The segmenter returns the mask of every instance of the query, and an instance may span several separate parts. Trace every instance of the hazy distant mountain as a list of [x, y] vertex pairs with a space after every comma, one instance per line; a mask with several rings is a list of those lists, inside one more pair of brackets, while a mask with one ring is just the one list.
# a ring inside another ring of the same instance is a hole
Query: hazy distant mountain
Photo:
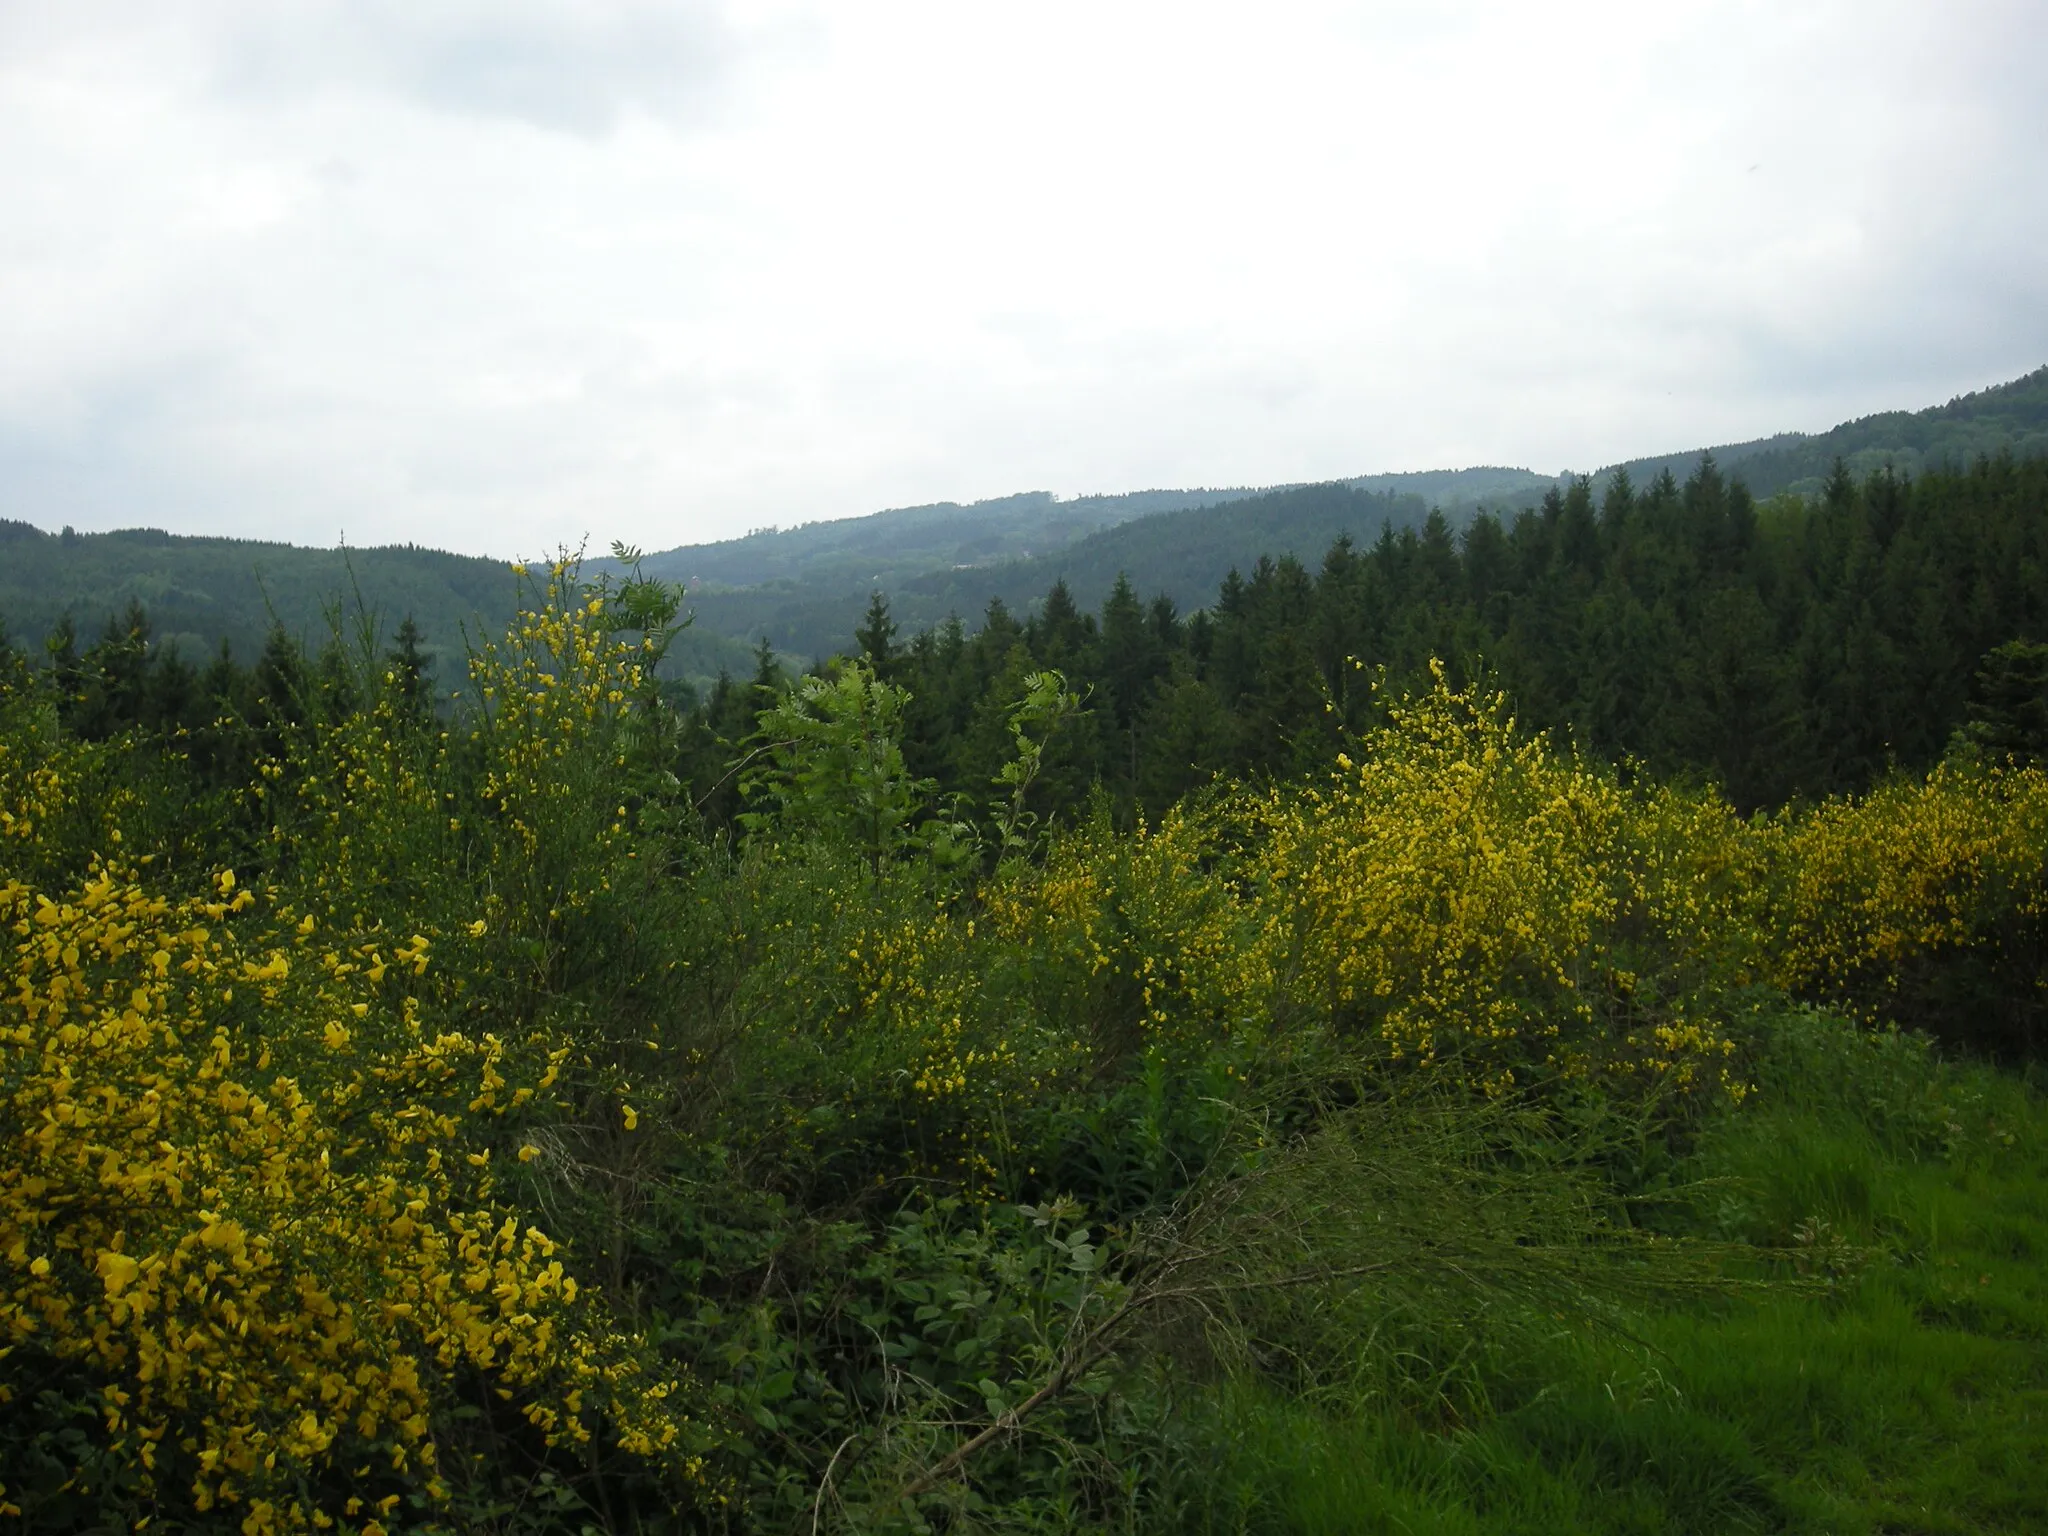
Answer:
[[1022, 613], [1061, 579], [1085, 608], [1098, 605], [1122, 570], [1148, 598], [1164, 591], [1185, 609], [1207, 604], [1230, 567], [1248, 568], [1263, 554], [1293, 553], [1313, 563], [1342, 532], [1369, 539], [1389, 520], [1398, 527], [1420, 522], [1429, 508], [1420, 498], [1379, 495], [1334, 483], [1290, 488], [1201, 507], [1134, 518], [1046, 554], [987, 565], [932, 569], [893, 581], [830, 586], [820, 582], [773, 582], [750, 588], [700, 589], [690, 596], [699, 623], [717, 632], [769, 639], [776, 648], [809, 657], [846, 648], [874, 590], [885, 591], [898, 624], [908, 634], [958, 614], [973, 627], [994, 598]]
[[[675, 651], [678, 672], [699, 677], [747, 669], [749, 645], [765, 637], [780, 651], [808, 657], [847, 647], [871, 592], [886, 592], [906, 631], [958, 614], [972, 625], [995, 597], [1022, 611], [1063, 578], [1081, 604], [1095, 606], [1123, 571], [1146, 599], [1163, 591], [1185, 609], [1209, 602], [1227, 569], [1288, 551], [1313, 564], [1340, 532], [1370, 542], [1384, 525], [1413, 526], [1436, 505], [1458, 526], [1480, 505], [1506, 510], [1533, 505], [1557, 480], [1525, 469], [1490, 467], [1366, 476], [1315, 486], [1144, 491], [1061, 500], [1041, 491], [965, 505], [944, 502], [668, 550], [647, 557], [648, 572], [688, 584], [697, 621]], [[513, 612], [514, 584], [503, 563], [406, 546], [347, 552], [142, 531], [49, 535], [25, 523], [0, 520], [0, 624], [33, 643], [69, 614], [86, 644], [133, 598], [147, 607], [159, 638], [196, 655], [227, 641], [244, 660], [254, 656], [273, 618], [317, 646], [327, 632], [326, 608], [356, 592], [388, 629], [409, 613], [451, 663], [465, 622], [496, 628]], [[1876, 414], [1820, 434], [1787, 434], [1711, 448], [1719, 464], [1761, 496], [1818, 491], [1838, 455], [1859, 475], [1890, 465], [1904, 474], [1999, 452], [2048, 454], [2048, 367], [2021, 378], [1923, 411]], [[1625, 467], [1640, 485], [1668, 467], [1681, 480], [1699, 461], [1700, 449], [1630, 461]]]
[[1097, 531], [1143, 515], [1190, 509], [1258, 494], [1252, 489], [1155, 490], [1061, 500], [1046, 492], [1031, 492], [968, 504], [939, 503], [781, 529], [762, 529], [738, 539], [676, 548], [651, 555], [643, 566], [648, 574], [697, 586], [755, 587], [777, 582], [892, 582], [927, 571], [1025, 558], [1072, 543]]
[[1554, 482], [1554, 478], [1519, 468], [1476, 467], [1459, 470], [1381, 474], [1352, 477], [1338, 483], [1354, 489], [1388, 495], [1416, 497], [1451, 514], [1481, 506], [1500, 507], [1534, 504]]
[[[649, 555], [643, 566], [649, 574], [699, 587], [759, 587], [777, 583], [820, 584], [838, 581], [892, 586], [911, 576], [1041, 557], [1128, 522], [1161, 514], [1184, 513], [1300, 488], [1290, 484], [1279, 487], [1145, 491], [1061, 500], [1046, 492], [1030, 492], [968, 504], [940, 503], [782, 529], [761, 529], [737, 539], [674, 548]], [[1433, 504], [1465, 506], [1539, 497], [1553, 481], [1526, 469], [1485, 468], [1362, 476], [1334, 483], [1373, 493], [1416, 496]]]
[[768, 639], [777, 649], [810, 657], [846, 647], [872, 592], [884, 591], [906, 631], [940, 622], [952, 613], [974, 622], [995, 597], [1021, 610], [1063, 578], [1083, 605], [1097, 604], [1124, 570], [1148, 597], [1164, 591], [1183, 607], [1205, 604], [1232, 565], [1248, 566], [1264, 552], [1316, 560], [1340, 532], [1368, 540], [1389, 520], [1398, 527], [1420, 522], [1432, 505], [1444, 506], [1456, 522], [1480, 505], [1532, 505], [1555, 481], [1524, 469], [1485, 468], [1366, 476], [1304, 487], [1147, 492], [1060, 500], [1039, 492], [971, 504], [916, 507], [661, 552], [645, 560], [648, 572], [688, 583], [699, 624], [722, 634]]

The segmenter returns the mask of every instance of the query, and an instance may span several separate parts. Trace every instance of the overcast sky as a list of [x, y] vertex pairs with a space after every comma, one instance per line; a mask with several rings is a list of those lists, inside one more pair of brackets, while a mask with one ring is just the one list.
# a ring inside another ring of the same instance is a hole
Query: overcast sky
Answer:
[[363, 544], [404, 539], [504, 557], [619, 536], [655, 548], [929, 500], [1288, 481], [1493, 462], [1552, 471], [1941, 400], [2048, 363], [2048, 9], [2040, 0], [1742, 4], [1316, 3], [640, 3], [636, 0], [136, 0], [0, 0], [0, 517]]

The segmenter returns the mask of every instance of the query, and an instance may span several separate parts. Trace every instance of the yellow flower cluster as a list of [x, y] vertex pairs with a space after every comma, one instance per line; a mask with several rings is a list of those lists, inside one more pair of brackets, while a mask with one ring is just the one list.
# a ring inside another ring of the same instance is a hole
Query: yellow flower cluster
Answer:
[[611, 1413], [629, 1447], [652, 1454], [678, 1447], [687, 1425], [664, 1384], [639, 1378], [635, 1352], [603, 1325], [546, 1238], [499, 1201], [475, 1121], [546, 1086], [556, 1063], [523, 1063], [500, 1039], [428, 1029], [417, 1001], [380, 984], [427, 969], [430, 943], [416, 935], [393, 953], [316, 943], [313, 923], [270, 914], [226, 872], [208, 897], [172, 901], [110, 864], [74, 891], [51, 895], [12, 879], [0, 886], [0, 920], [11, 934], [0, 1023], [0, 1388], [38, 1356], [79, 1363], [98, 1380], [110, 1443], [139, 1462], [147, 1485], [178, 1477], [199, 1509], [239, 1504], [247, 1531], [329, 1526], [348, 1515], [308, 1501], [309, 1475], [439, 1490], [432, 1422], [437, 1389], [455, 1369], [483, 1372], [553, 1440], [587, 1437], [583, 1398]]
[[[606, 621], [604, 595], [578, 596], [572, 561], [558, 561], [550, 567], [538, 607], [520, 612], [502, 644], [485, 644], [470, 659], [471, 682], [484, 708], [479, 733], [492, 754], [485, 789], [486, 800], [508, 820], [530, 853], [538, 848], [548, 819], [582, 807], [568, 766], [603, 743], [623, 724], [647, 685], [655, 640], [644, 635], [637, 641], [623, 639]], [[625, 832], [623, 806], [602, 836], [615, 838]]]
[[[1955, 947], [2012, 949], [2014, 923], [2037, 936], [2048, 911], [2048, 777], [2037, 770], [1938, 770], [1923, 781], [1894, 779], [1864, 797], [1747, 821], [1713, 791], [1625, 783], [1518, 729], [1503, 697], [1453, 691], [1440, 678], [1430, 693], [1396, 706], [1324, 785], [1244, 793], [1124, 834], [1099, 821], [1054, 839], [1041, 866], [1011, 860], [979, 894], [979, 937], [971, 916], [868, 925], [847, 952], [838, 1030], [873, 1025], [893, 1037], [915, 1095], [955, 1116], [999, 1118], [1010, 1104], [1132, 1052], [1245, 1042], [1263, 1059], [1326, 1026], [1376, 1032], [1394, 1053], [1492, 1091], [1534, 1077], [1624, 1077], [1682, 1090], [1746, 1091], [1733, 1069], [1732, 989], [1763, 981], [1877, 1012], [1907, 966]], [[988, 1001], [1026, 995], [1030, 1008]]]
[[[968, 1094], [975, 1048], [967, 1043], [967, 1019], [974, 1011], [977, 979], [943, 917], [934, 923], [879, 926], [858, 934], [847, 950], [845, 972], [854, 987], [842, 1017], [877, 1020], [900, 1041], [914, 1036], [917, 1047], [908, 1053], [914, 1091], [931, 1100]], [[999, 1042], [979, 1053], [985, 1065], [996, 1059], [1014, 1059], [1009, 1042]]]
[[[9, 803], [0, 803], [0, 837], [26, 842], [34, 838], [39, 828], [63, 802], [62, 774], [51, 764], [17, 765], [7, 762], [8, 758], [18, 756], [20, 751], [12, 743], [0, 739], [0, 779], [11, 780]], [[17, 770], [12, 773], [4, 772], [9, 766]]]
[[1894, 777], [1859, 799], [1830, 801], [1805, 814], [1784, 816], [1763, 830], [1780, 869], [1777, 920], [1770, 945], [1777, 980], [1790, 987], [1859, 1000], [1867, 1007], [1896, 992], [1904, 969], [1930, 955], [1997, 942], [2000, 921], [2018, 921], [2037, 930], [2048, 910], [2048, 777], [2038, 768], [1971, 770], [1943, 765], [1922, 780]]
[[1081, 829], [1052, 846], [1041, 870], [1016, 863], [988, 898], [989, 922], [999, 940], [1131, 1001], [1136, 1022], [1149, 1040], [1181, 1036], [1211, 1040], [1265, 1020], [1274, 1004], [1276, 977], [1263, 950], [1249, 941], [1255, 925], [1221, 866], [1226, 862], [1221, 818], [1188, 808], [1168, 811], [1156, 828], [1139, 825], [1130, 835], [1118, 835], [1102, 823]]
[[0, 708], [0, 869], [16, 873], [82, 869], [89, 851], [120, 843], [119, 818], [137, 808], [139, 796], [115, 769], [130, 745], [122, 740], [89, 743], [63, 737], [17, 699]]
[[[802, 1047], [829, 1050], [836, 1074], [854, 1074], [847, 1101], [893, 1083], [915, 1128], [905, 1143], [917, 1171], [981, 1183], [1010, 1133], [1066, 1088], [1088, 1082], [1106, 1060], [1129, 1050], [1171, 1045], [1203, 1049], [1218, 1036], [1254, 1030], [1271, 993], [1271, 979], [1260, 975], [1242, 903], [1204, 868], [1217, 855], [1219, 830], [1210, 818], [1178, 813], [1128, 836], [1099, 823], [1055, 841], [1043, 866], [1009, 860], [974, 901], [942, 906], [838, 903], [811, 924], [773, 923], [771, 937], [788, 955], [779, 986], [799, 1016], [823, 1025]], [[806, 1106], [794, 1104], [790, 1113], [800, 1125]]]
[[1643, 857], [1639, 805], [1613, 782], [1518, 731], [1503, 697], [1451, 692], [1440, 676], [1433, 692], [1399, 706], [1325, 788], [1270, 794], [1263, 807], [1262, 949], [1306, 1006], [1378, 1031], [1396, 1052], [1428, 1063], [1455, 1056], [1477, 1082], [1505, 1087], [1525, 1063], [1578, 1073], [1637, 1063], [1689, 1084], [1707, 1063], [1718, 1068], [1730, 1044], [1705, 1021], [1661, 1018], [1610, 1036], [1608, 998], [1633, 982], [1614, 953], [1627, 919], [1665, 929], [1677, 883]]
[[300, 901], [317, 906], [329, 924], [373, 930], [398, 895], [434, 864], [433, 856], [454, 839], [459, 828], [436, 783], [444, 782], [448, 740], [438, 733], [431, 742], [409, 743], [389, 727], [388, 706], [380, 702], [375, 714], [353, 716], [289, 743], [285, 760], [262, 764], [264, 777], [289, 785], [291, 806], [278, 805], [270, 833], [280, 858], [294, 866]]

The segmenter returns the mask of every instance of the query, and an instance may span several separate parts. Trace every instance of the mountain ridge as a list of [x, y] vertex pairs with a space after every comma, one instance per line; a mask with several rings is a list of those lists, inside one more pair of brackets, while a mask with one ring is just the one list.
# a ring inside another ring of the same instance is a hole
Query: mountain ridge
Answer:
[[[1482, 508], [1514, 513], [1570, 479], [1502, 465], [1365, 475], [1322, 483], [1151, 490], [1061, 498], [1040, 490], [969, 503], [939, 502], [656, 551], [643, 559], [647, 573], [687, 585], [696, 621], [675, 652], [678, 672], [701, 679], [750, 666], [749, 648], [765, 640], [794, 660], [845, 648], [872, 592], [884, 592], [906, 630], [981, 614], [994, 599], [1021, 610], [1062, 579], [1080, 603], [1096, 604], [1123, 571], [1147, 598], [1162, 592], [1184, 607], [1207, 605], [1226, 569], [1287, 552], [1313, 563], [1340, 533], [1366, 542], [1386, 527], [1415, 527], [1437, 506], [1455, 527]], [[387, 632], [409, 613], [421, 624], [430, 652], [458, 656], [465, 623], [496, 627], [515, 609], [515, 584], [503, 562], [411, 545], [332, 549], [137, 528], [100, 533], [51, 532], [0, 517], [0, 623], [33, 644], [68, 617], [84, 645], [132, 601], [148, 610], [158, 640], [196, 657], [228, 643], [241, 658], [253, 658], [273, 621], [317, 644], [337, 603], [361, 601]], [[1624, 469], [1640, 485], [1666, 470], [1683, 479], [1707, 452], [1759, 497], [1817, 492], [1838, 457], [1858, 476], [1890, 467], [1904, 474], [1993, 454], [2048, 455], [2048, 367], [1922, 410], [1877, 412], [1813, 435], [1795, 432], [1629, 460], [1592, 472], [1596, 488]]]

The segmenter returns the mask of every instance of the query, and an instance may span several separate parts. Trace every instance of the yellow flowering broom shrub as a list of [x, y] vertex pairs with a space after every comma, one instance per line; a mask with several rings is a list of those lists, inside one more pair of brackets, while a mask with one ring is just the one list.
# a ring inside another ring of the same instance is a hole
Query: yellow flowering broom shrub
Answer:
[[1190, 804], [1169, 811], [1157, 823], [1119, 833], [1102, 817], [1052, 842], [1041, 867], [1009, 862], [984, 897], [991, 937], [1040, 973], [1047, 984], [1047, 1008], [1081, 1047], [1103, 1062], [1148, 1044], [1202, 1049], [1237, 1034], [1262, 1040], [1274, 997], [1274, 976], [1254, 939], [1254, 920], [1229, 872], [1235, 867], [1226, 818], [1214, 808]]
[[1322, 788], [1272, 791], [1257, 809], [1265, 843], [1260, 854], [1261, 966], [1281, 979], [1300, 1018], [1345, 1020], [1377, 1031], [1396, 1054], [1429, 1064], [1453, 1063], [1475, 1083], [1500, 1088], [1530, 1069], [1572, 1075], [1641, 1070], [1682, 1086], [1723, 1081], [1731, 1042], [1708, 1011], [1671, 999], [1651, 1013], [1626, 1006], [1639, 978], [1623, 941], [1685, 940], [1681, 925], [1700, 921], [1712, 887], [1672, 865], [1670, 828], [1661, 837], [1641, 801], [1537, 737], [1519, 733], [1503, 696], [1451, 691], [1440, 675], [1432, 693], [1390, 707], [1390, 717]]
[[785, 889], [815, 891], [783, 913], [762, 916], [761, 952], [749, 1005], [786, 1025], [754, 1032], [755, 1071], [789, 1088], [783, 1107], [798, 1142], [815, 1151], [827, 1143], [888, 1173], [957, 1176], [986, 1189], [1007, 1157], [1043, 1130], [1038, 1121], [1069, 1097], [1115, 1079], [1135, 1056], [1159, 1052], [1182, 1063], [1223, 1050], [1264, 1049], [1271, 982], [1258, 973], [1251, 912], [1209, 866], [1226, 855], [1219, 818], [1189, 807], [1123, 834], [1102, 818], [1051, 839], [1042, 864], [1007, 858], [977, 892], [934, 906], [914, 865], [876, 879], [863, 856], [803, 863], [785, 848], [761, 851]]
[[[936, 914], [869, 910], [834, 931], [836, 940], [816, 1001], [831, 1001], [815, 1044], [834, 1108], [846, 1117], [840, 1134], [865, 1140], [879, 1171], [961, 1178], [971, 1187], [985, 1188], [1012, 1149], [1012, 1137], [1035, 1103], [1072, 1077], [1077, 1062], [1074, 1042], [1041, 1028], [1030, 1011], [1003, 1006], [1012, 999], [990, 974], [994, 948], [984, 922], [958, 909]], [[893, 1169], [885, 1163], [891, 1148], [902, 1161]]]
[[1759, 833], [1770, 841], [1777, 877], [1769, 942], [1774, 980], [1792, 990], [1841, 1002], [1867, 1018], [1891, 1017], [1950, 1036], [2006, 1049], [2035, 1049], [2048, 991], [2043, 942], [2048, 900], [2048, 778], [2039, 768], [1984, 768], [1943, 764], [1922, 779], [1894, 776], [1860, 798], [1832, 800], [1804, 812], [1787, 813]]
[[53, 710], [26, 694], [0, 692], [0, 871], [24, 879], [74, 879], [101, 849], [120, 846], [122, 822], [140, 818], [147, 810], [132, 786], [122, 782], [118, 771], [127, 743], [87, 743], [60, 735]]
[[[11, 934], [0, 1052], [0, 1393], [55, 1379], [92, 1384], [110, 1453], [144, 1506], [233, 1509], [249, 1530], [367, 1522], [403, 1495], [441, 1497], [435, 1426], [478, 1377], [545, 1442], [578, 1443], [597, 1433], [692, 1476], [703, 1436], [640, 1342], [620, 1331], [494, 1174], [493, 1156], [532, 1155], [515, 1130], [563, 1094], [557, 1075], [592, 1054], [554, 1042], [525, 1007], [495, 1017], [490, 986], [507, 961], [541, 980], [563, 920], [602, 920], [614, 869], [633, 869], [625, 804], [577, 797], [593, 783], [616, 795], [622, 723], [640, 698], [649, 637], [622, 638], [565, 562], [552, 568], [543, 602], [473, 669], [486, 706], [454, 744], [430, 721], [400, 722], [382, 700], [344, 718], [292, 729], [251, 788], [281, 882], [260, 901], [226, 874], [202, 896], [184, 896], [151, 854], [124, 861], [114, 792], [16, 700], [0, 742], [0, 918]], [[74, 844], [102, 849], [82, 883], [61, 883]], [[481, 764], [482, 805], [466, 797], [461, 749]], [[452, 874], [482, 867], [484, 891]]]
[[194, 1508], [240, 1505], [247, 1531], [324, 1526], [408, 1485], [436, 1494], [434, 1416], [454, 1373], [480, 1371], [549, 1439], [583, 1440], [603, 1412], [628, 1448], [651, 1454], [681, 1449], [689, 1427], [671, 1383], [643, 1375], [637, 1353], [580, 1294], [550, 1238], [502, 1201], [471, 1126], [546, 1090], [557, 1064], [491, 1036], [433, 1029], [403, 983], [430, 965], [427, 941], [416, 938], [387, 960], [323, 939], [310, 919], [280, 927], [224, 872], [211, 899], [170, 900], [111, 864], [76, 891], [51, 895], [8, 880], [0, 904], [12, 940], [0, 1024], [0, 1326], [7, 1382], [40, 1356], [81, 1365], [98, 1385], [106, 1431], [151, 1500], [183, 1482]]
[[1779, 985], [1823, 999], [1897, 999], [1901, 976], [1969, 946], [1996, 956], [2008, 980], [2026, 969], [2040, 915], [2048, 804], [2039, 773], [1936, 773], [1923, 784], [1891, 783], [1861, 800], [1747, 820], [1714, 791], [1621, 781], [1518, 729], [1505, 700], [1441, 682], [1427, 695], [1399, 704], [1323, 786], [1244, 793], [1122, 832], [1101, 817], [1050, 838], [1041, 863], [1007, 859], [970, 899], [940, 910], [870, 899], [776, 949], [785, 1007], [820, 1027], [805, 1039], [849, 1109], [902, 1092], [892, 1123], [920, 1172], [960, 1171], [1060, 1096], [1106, 1087], [1139, 1055], [1268, 1070], [1330, 1029], [1373, 1031], [1397, 1055], [1490, 1089], [1552, 1077], [1743, 1093], [1735, 1052], [1748, 988]]
[[1267, 1076], [1346, 1029], [1370, 1028], [1397, 1055], [1493, 1090], [1535, 1076], [1614, 1079], [1737, 1092], [1724, 992], [1757, 974], [1769, 851], [1717, 796], [1660, 789], [1629, 790], [1518, 730], [1503, 701], [1443, 686], [1400, 706], [1324, 787], [1239, 794], [1120, 832], [1103, 816], [1051, 838], [1040, 864], [1007, 859], [971, 900], [939, 913], [872, 899], [798, 938], [772, 967], [824, 1081], [842, 1074], [841, 1103], [872, 1136], [878, 1100], [902, 1091], [893, 1125], [916, 1172], [995, 1173], [984, 1161], [1056, 1105], [1108, 1090], [1146, 1061], [1173, 1078]]
[[[574, 561], [563, 559], [533, 578], [530, 598], [501, 637], [477, 644], [467, 660], [472, 709], [450, 730], [429, 722], [408, 729], [388, 693], [341, 720], [310, 726], [290, 736], [279, 759], [263, 764], [257, 793], [275, 802], [271, 838], [298, 888], [336, 917], [363, 926], [443, 919], [451, 928], [482, 917], [492, 931], [517, 933], [551, 950], [565, 928], [616, 916], [615, 883], [638, 859], [624, 772], [648, 721], [649, 682], [665, 636], [621, 629], [627, 618], [606, 591], [581, 586]], [[476, 884], [485, 886], [483, 914], [457, 909]]]
[[[560, 840], [557, 829], [564, 823], [588, 830], [598, 846], [585, 851], [594, 867], [625, 846], [627, 808], [586, 801], [590, 769], [613, 767], [626, 737], [645, 716], [646, 691], [664, 639], [652, 632], [625, 639], [606, 592], [579, 587], [574, 563], [564, 559], [550, 566], [534, 607], [521, 610], [502, 642], [485, 642], [470, 657], [470, 681], [478, 701], [473, 738], [483, 751], [482, 801], [512, 834], [539, 878], [557, 873], [541, 855]], [[559, 895], [571, 901], [589, 900], [595, 893], [541, 888], [533, 896]]]

